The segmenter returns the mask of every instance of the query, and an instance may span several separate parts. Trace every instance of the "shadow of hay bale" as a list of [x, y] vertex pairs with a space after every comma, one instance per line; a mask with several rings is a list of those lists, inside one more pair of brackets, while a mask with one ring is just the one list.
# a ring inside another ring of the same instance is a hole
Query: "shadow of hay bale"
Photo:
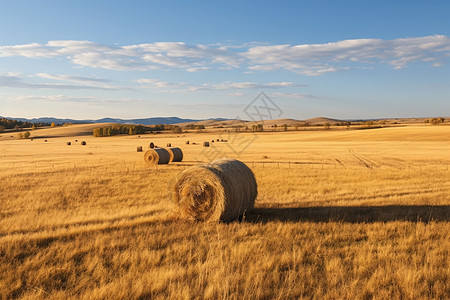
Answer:
[[259, 208], [255, 207], [252, 211], [247, 212], [245, 216], [245, 222], [260, 223], [264, 223], [273, 221], [290, 222], [329, 222], [362, 223], [387, 222], [399, 221], [418, 222], [422, 222], [426, 223], [431, 221], [440, 222], [450, 222], [450, 205], [388, 205], [386, 206], [352, 206], [308, 207], [280, 208]]

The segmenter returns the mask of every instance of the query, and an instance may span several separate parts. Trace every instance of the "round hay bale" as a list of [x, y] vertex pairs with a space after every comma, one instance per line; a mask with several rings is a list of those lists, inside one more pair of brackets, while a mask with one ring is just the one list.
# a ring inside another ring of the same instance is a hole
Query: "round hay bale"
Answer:
[[71, 142], [68, 142], [65, 144], [70, 146], [71, 144]]
[[218, 139], [215, 141], [219, 142], [221, 140]]
[[181, 162], [183, 158], [183, 153], [181, 149], [177, 147], [172, 147], [167, 149], [169, 153], [170, 157], [169, 161], [172, 162]]
[[137, 148], [137, 152], [143, 152], [143, 147], [142, 146], [138, 146]]
[[214, 140], [210, 141], [213, 143], [216, 141]]
[[76, 142], [78, 142], [77, 138], [75, 141]]
[[167, 147], [171, 147], [171, 143], [167, 143]]
[[177, 178], [172, 190], [172, 200], [178, 205], [178, 209], [181, 216], [188, 219], [198, 221], [229, 221], [237, 219], [242, 216], [245, 212], [253, 208], [257, 193], [257, 184], [253, 172], [243, 163], [237, 160], [230, 159], [228, 160], [218, 160], [209, 164], [192, 167], [182, 172]]
[[153, 142], [152, 141], [149, 145], [149, 148], [153, 149], [154, 147], [155, 149], [155, 146]]
[[86, 145], [86, 141], [82, 141], [81, 144], [82, 145]]
[[46, 138], [44, 141], [45, 142], [47, 142]]
[[209, 142], [205, 141], [203, 144], [203, 147], [209, 147], [210, 146]]
[[147, 151], [144, 155], [144, 161], [149, 164], [153, 165], [162, 164], [168, 164], [170, 159], [170, 157], [169, 153], [166, 149], [162, 148], [158, 148], [156, 149], [152, 149]]
[[189, 144], [189, 141], [186, 141], [185, 144]]

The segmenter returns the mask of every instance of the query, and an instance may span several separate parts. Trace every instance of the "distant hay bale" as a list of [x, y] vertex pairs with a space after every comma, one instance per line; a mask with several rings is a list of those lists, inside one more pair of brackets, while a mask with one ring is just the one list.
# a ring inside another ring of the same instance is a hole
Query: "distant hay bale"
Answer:
[[170, 155], [168, 151], [166, 149], [162, 148], [158, 148], [156, 149], [152, 149], [147, 151], [144, 155], [144, 161], [148, 164], [154, 165], [161, 164], [168, 164], [170, 159]]
[[167, 147], [171, 147], [171, 143], [167, 143]]
[[191, 220], [200, 221], [229, 221], [237, 219], [242, 216], [245, 212], [252, 209], [257, 195], [257, 184], [253, 172], [243, 163], [237, 160], [231, 159], [229, 160], [218, 160], [209, 164], [192, 167], [184, 171], [178, 176], [172, 189], [172, 199], [178, 206], [179, 214], [183, 217]]
[[172, 147], [167, 149], [169, 153], [170, 157], [169, 161], [172, 162], [181, 162], [183, 158], [183, 153], [181, 149], [177, 147]]
[[221, 140], [218, 139], [215, 141], [219, 142]]
[[78, 142], [77, 138], [75, 141], [76, 142]]
[[184, 143], [188, 145], [189, 143], [189, 141], [187, 141]]
[[214, 140], [210, 141], [213, 143], [216, 141]]
[[86, 145], [86, 141], [82, 141], [81, 144], [82, 145]]
[[46, 138], [44, 141], [45, 142], [47, 142]]
[[70, 146], [71, 144], [71, 142], [68, 142], [65, 144]]
[[138, 146], [137, 148], [137, 152], [143, 152], [143, 147], [142, 146]]
[[205, 141], [203, 144], [203, 147], [209, 147], [210, 146], [209, 142]]
[[149, 145], [149, 148], [153, 149], [154, 147], [155, 149], [155, 146], [153, 142], [152, 141]]

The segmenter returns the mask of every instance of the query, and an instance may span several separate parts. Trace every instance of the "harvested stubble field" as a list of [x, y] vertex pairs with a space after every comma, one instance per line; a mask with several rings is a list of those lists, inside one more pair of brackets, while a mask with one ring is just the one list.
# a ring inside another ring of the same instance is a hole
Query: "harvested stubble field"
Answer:
[[[332, 299], [340, 298], [389, 299], [450, 298], [450, 126], [408, 126], [404, 127], [355, 131], [288, 132], [229, 135], [227, 143], [214, 143], [208, 149], [201, 146], [202, 141], [219, 138], [215, 133], [176, 135], [129, 136], [104, 138], [78, 137], [78, 141], [87, 140], [86, 147], [73, 142], [77, 136], [28, 140], [0, 140], [0, 295], [4, 298], [45, 299], [109, 299], [130, 298], [181, 299], [204, 298], [214, 299], [299, 298]], [[254, 171], [258, 184], [258, 195], [254, 211], [246, 214], [241, 222], [219, 223], [193, 223], [177, 219], [173, 212], [174, 206], [167, 196], [172, 178], [182, 170], [218, 153], [242, 160]], [[145, 151], [150, 141], [158, 145], [170, 144], [183, 148], [184, 162], [150, 167], [145, 164], [142, 153], [136, 152], [136, 146], [143, 145]], [[251, 144], [243, 150], [244, 141], [250, 140]], [[186, 139], [198, 144], [185, 145]]]

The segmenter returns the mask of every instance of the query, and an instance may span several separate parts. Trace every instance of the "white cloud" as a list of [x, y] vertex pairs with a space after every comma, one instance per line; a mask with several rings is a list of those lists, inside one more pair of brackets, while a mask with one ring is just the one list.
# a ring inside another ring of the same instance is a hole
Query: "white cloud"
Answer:
[[215, 47], [204, 45], [190, 45], [180, 42], [157, 42], [153, 43], [113, 47], [88, 41], [68, 41], [50, 41], [45, 44], [34, 43], [30, 44], [9, 46], [0, 46], [0, 57], [22, 56], [32, 58], [48, 58], [60, 56], [65, 57], [75, 64], [88, 67], [118, 70], [145, 70], [161, 68], [181, 68], [195, 70], [200, 70], [214, 66], [218, 67], [223, 66], [237, 68], [244, 59], [238, 55], [221, 47]]
[[396, 39], [392, 40], [372, 39], [363, 39], [345, 40], [332, 43], [320, 44], [288, 45], [282, 45], [260, 46], [249, 48], [246, 53], [242, 54], [250, 61], [250, 69], [255, 70], [272, 70], [283, 69], [310, 76], [315, 76], [330, 72], [348, 69], [352, 63], [359, 63], [370, 64], [379, 63], [392, 65], [393, 68], [398, 69], [406, 67], [410, 62], [427, 61], [434, 61], [446, 55], [450, 50], [450, 38], [443, 35], [434, 35], [423, 37]]
[[414, 62], [428, 62], [434, 66], [441, 66], [444, 59], [448, 59], [450, 51], [450, 38], [444, 35], [434, 35], [429, 36], [388, 40], [378, 39], [353, 39], [321, 44], [273, 45], [254, 43], [228, 46], [219, 44], [211, 45], [191, 45], [181, 42], [159, 42], [120, 46], [108, 46], [89, 41], [74, 41], [68, 40], [50, 41], [45, 44], [35, 43], [20, 45], [0, 46], [0, 57], [10, 57], [19, 56], [31, 58], [49, 58], [62, 57], [79, 66], [116, 70], [184, 69], [189, 72], [195, 72], [207, 70], [225, 70], [241, 68], [245, 71], [262, 71], [285, 70], [309, 76], [317, 76], [322, 74], [344, 70], [355, 66], [360, 69], [363, 65], [384, 64], [390, 65], [395, 69], [404, 68]]

